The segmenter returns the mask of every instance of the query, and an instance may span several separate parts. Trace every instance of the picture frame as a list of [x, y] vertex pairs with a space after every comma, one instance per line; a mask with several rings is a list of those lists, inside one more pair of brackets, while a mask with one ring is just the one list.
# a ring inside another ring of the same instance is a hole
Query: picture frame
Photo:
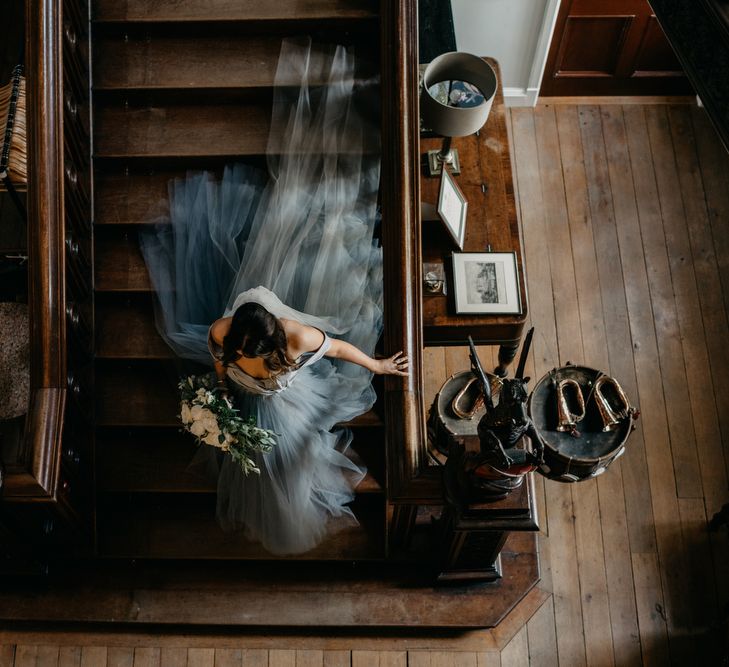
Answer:
[[423, 262], [423, 285], [422, 294], [424, 298], [430, 296], [444, 296], [448, 293], [447, 290], [445, 266], [442, 262]]
[[462, 250], [464, 245], [468, 204], [467, 199], [446, 167], [442, 171], [437, 208], [438, 215], [458, 248]]
[[521, 314], [522, 308], [516, 254], [512, 252], [457, 253], [453, 252], [452, 257], [453, 279], [453, 291], [455, 300], [456, 314]]

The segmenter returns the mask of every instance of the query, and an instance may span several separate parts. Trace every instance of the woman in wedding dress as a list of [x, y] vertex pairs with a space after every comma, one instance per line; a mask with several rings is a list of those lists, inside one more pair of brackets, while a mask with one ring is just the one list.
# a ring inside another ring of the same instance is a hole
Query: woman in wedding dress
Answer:
[[267, 155], [268, 178], [246, 164], [226, 167], [221, 180], [208, 173], [192, 173], [169, 184], [169, 219], [140, 235], [140, 244], [156, 295], [156, 323], [161, 335], [180, 357], [214, 365], [242, 416], [254, 415], [259, 426], [276, 432], [278, 441], [272, 452], [256, 456], [260, 474], [245, 476], [235, 462], [212, 447], [201, 447], [195, 458], [204, 460], [217, 476], [217, 518], [223, 529], [238, 529], [276, 555], [310, 551], [329, 533], [357, 521], [348, 505], [365, 471], [353, 454], [346, 455], [352, 436], [346, 429], [332, 429], [372, 408], [376, 396], [371, 385], [372, 373], [407, 374], [407, 360], [400, 354], [378, 361], [372, 357], [382, 329], [382, 252], [374, 238], [379, 182], [379, 130], [375, 119], [379, 86], [362, 76], [352, 53], [343, 47], [319, 48], [308, 42], [283, 41], [277, 69]]

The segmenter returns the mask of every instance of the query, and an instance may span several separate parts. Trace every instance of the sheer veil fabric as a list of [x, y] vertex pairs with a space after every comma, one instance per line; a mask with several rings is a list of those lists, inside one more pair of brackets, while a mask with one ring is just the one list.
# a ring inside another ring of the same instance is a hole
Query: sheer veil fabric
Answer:
[[[378, 85], [359, 76], [359, 64], [346, 47], [316, 47], [308, 41], [283, 41], [277, 69], [267, 156], [268, 175], [246, 165], [229, 165], [220, 179], [209, 173], [190, 173], [169, 183], [169, 216], [140, 235], [140, 244], [156, 296], [155, 320], [161, 336], [180, 357], [211, 365], [207, 336], [211, 322], [248, 301], [258, 301], [276, 316], [298, 320], [352, 343], [371, 356], [382, 329], [382, 252], [374, 238], [379, 182], [379, 127], [368, 119], [368, 110], [377, 106]], [[217, 518], [224, 529], [242, 529], [248, 539], [260, 541], [271, 554], [306, 553], [337, 528], [358, 523], [348, 504], [366, 471], [348, 450], [352, 434], [335, 426], [369, 410], [375, 399], [370, 373], [355, 364], [317, 357], [314, 363], [303, 362], [277, 391], [262, 391], [230, 381], [237, 407], [243, 415], [255, 415], [260, 425], [279, 434], [274, 452], [258, 457], [261, 474], [244, 477], [237, 466], [213, 448], [201, 446], [196, 457], [218, 479]]]

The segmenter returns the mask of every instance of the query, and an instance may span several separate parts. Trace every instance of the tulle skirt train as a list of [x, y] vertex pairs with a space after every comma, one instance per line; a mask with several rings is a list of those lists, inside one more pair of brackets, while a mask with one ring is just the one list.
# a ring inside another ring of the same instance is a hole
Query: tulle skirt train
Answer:
[[[231, 313], [240, 294], [259, 285], [268, 288], [305, 323], [311, 323], [373, 355], [382, 327], [382, 287], [381, 250], [374, 239], [379, 181], [379, 138], [377, 125], [369, 120], [378, 92], [375, 82], [359, 78], [359, 65], [347, 48], [314, 48], [309, 42], [284, 41], [278, 65], [267, 160], [268, 174], [246, 165], [228, 166], [220, 179], [209, 173], [192, 173], [169, 184], [169, 216], [139, 238], [156, 296], [156, 323], [161, 335], [179, 356], [209, 365], [213, 362], [207, 349], [207, 329], [214, 320]], [[375, 403], [370, 373], [357, 365], [325, 358], [301, 370], [288, 388], [269, 397], [253, 394], [232, 386], [237, 409], [278, 434], [278, 443], [271, 453], [259, 456], [260, 475], [243, 476], [238, 467], [212, 447], [202, 446], [197, 457], [218, 479], [217, 519], [225, 529], [238, 529], [276, 555], [307, 552], [338, 526], [357, 524], [349, 504], [365, 471], [348, 449], [352, 434], [334, 426], [367, 411]]]

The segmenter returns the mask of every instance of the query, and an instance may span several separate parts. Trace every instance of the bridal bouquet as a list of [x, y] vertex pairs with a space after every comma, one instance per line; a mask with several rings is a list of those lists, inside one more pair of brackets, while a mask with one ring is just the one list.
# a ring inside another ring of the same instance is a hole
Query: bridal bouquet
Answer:
[[214, 388], [210, 375], [185, 377], [178, 385], [181, 395], [180, 416], [184, 429], [195, 436], [198, 442], [216, 447], [229, 454], [239, 464], [246, 475], [251, 472], [260, 473], [252, 458], [255, 452], [269, 452], [275, 444], [275, 433], [258, 427], [253, 416], [246, 419], [241, 418], [238, 412], [220, 392]]

